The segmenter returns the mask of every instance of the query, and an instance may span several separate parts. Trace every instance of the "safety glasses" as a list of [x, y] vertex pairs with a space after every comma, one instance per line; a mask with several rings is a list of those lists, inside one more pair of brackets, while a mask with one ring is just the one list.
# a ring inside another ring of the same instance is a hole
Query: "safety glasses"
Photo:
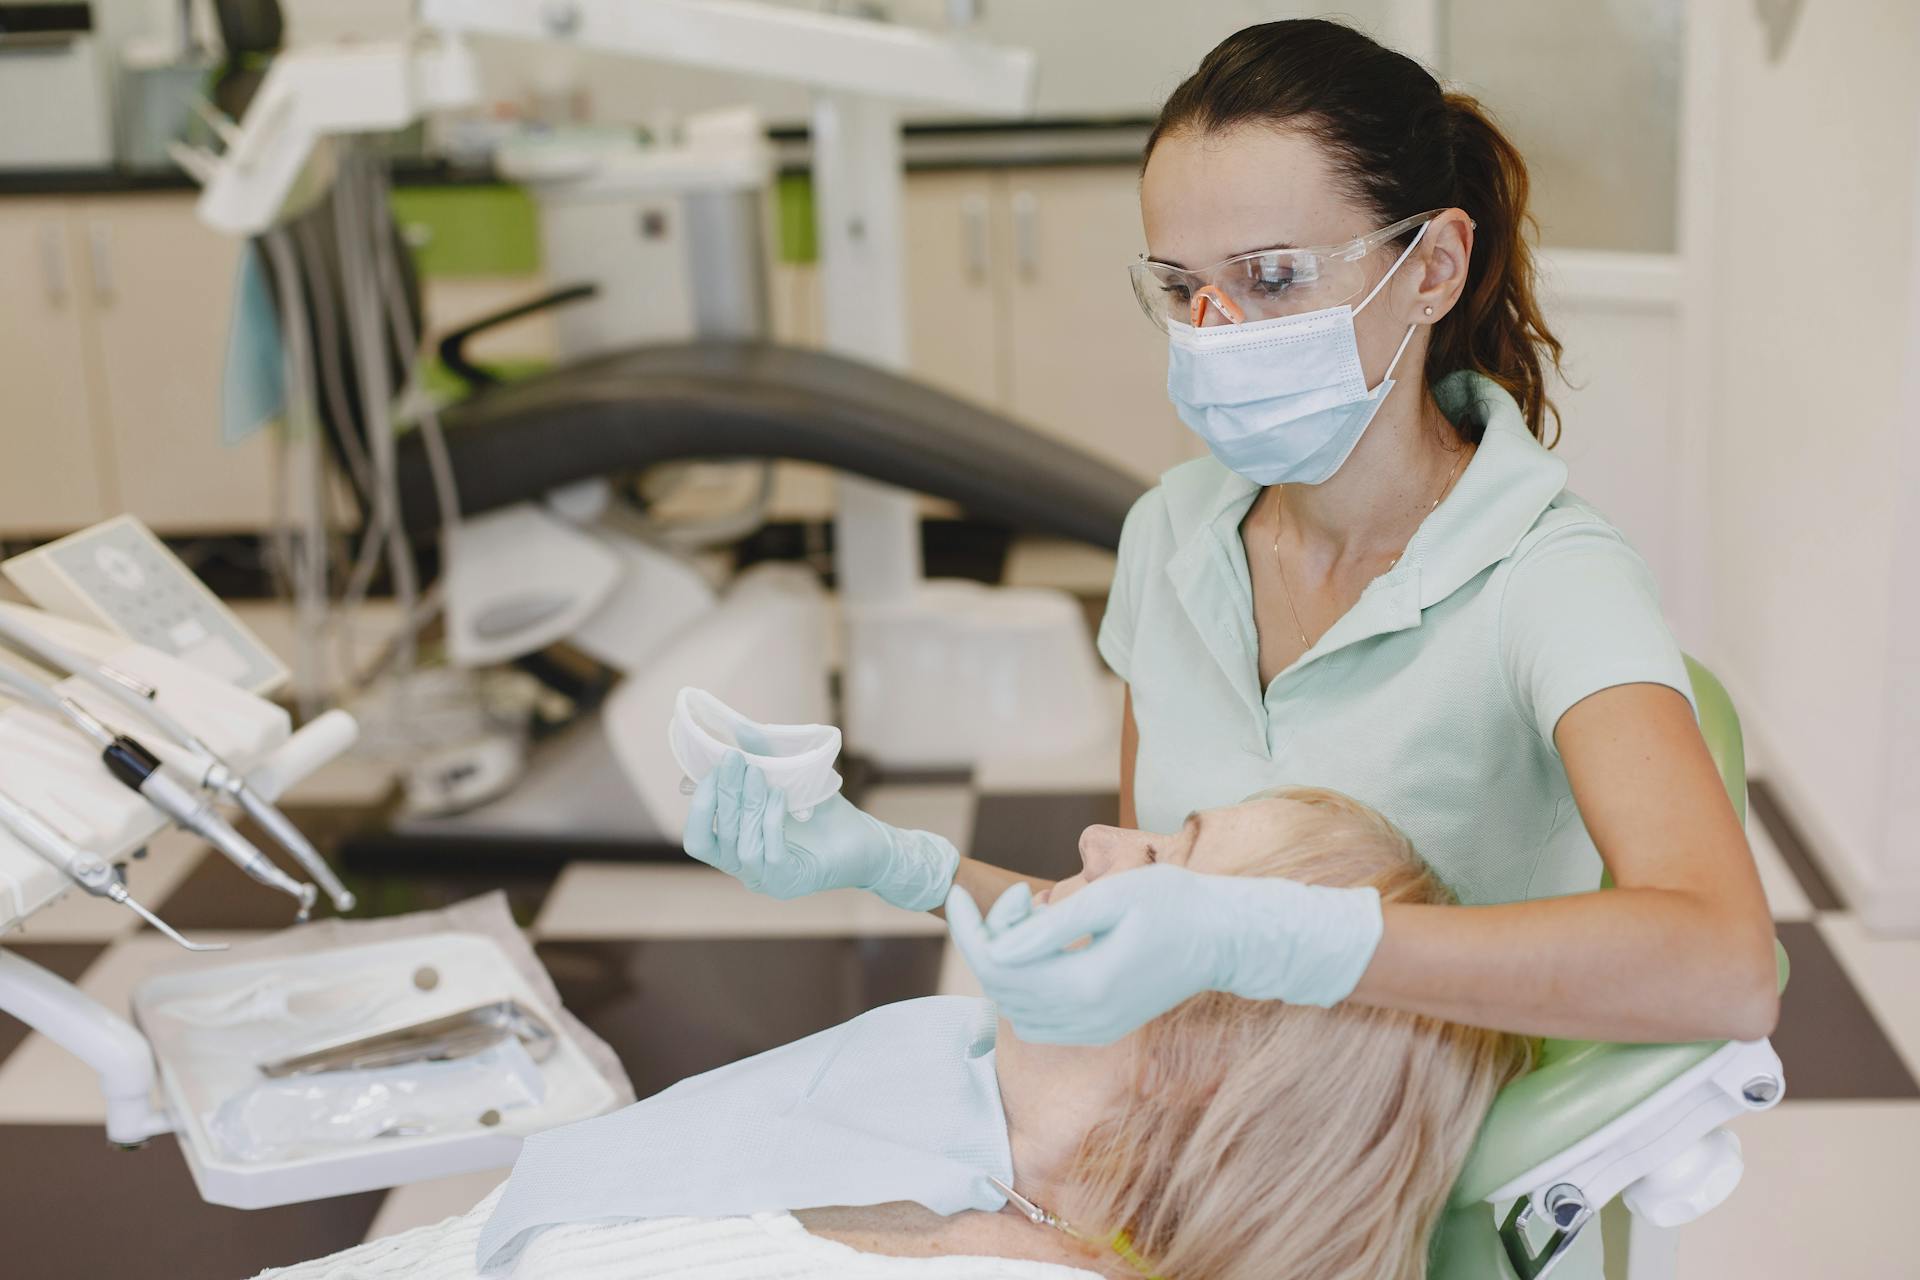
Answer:
[[1377, 249], [1413, 232], [1445, 211], [1431, 209], [1336, 246], [1257, 250], [1231, 257], [1206, 268], [1187, 269], [1145, 259], [1129, 265], [1134, 293], [1145, 315], [1164, 331], [1173, 323], [1198, 326], [1207, 320], [1209, 307], [1232, 324], [1249, 323], [1338, 306], [1351, 301], [1369, 285], [1369, 273], [1365, 260]]

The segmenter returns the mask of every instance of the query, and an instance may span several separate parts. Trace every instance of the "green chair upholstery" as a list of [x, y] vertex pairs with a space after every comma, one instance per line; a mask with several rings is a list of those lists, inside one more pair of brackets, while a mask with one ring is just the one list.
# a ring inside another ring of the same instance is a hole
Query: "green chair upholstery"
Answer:
[[[1436, 1233], [1429, 1275], [1432, 1280], [1513, 1280], [1487, 1196], [1616, 1119], [1718, 1050], [1724, 1041], [1659, 1045], [1547, 1040], [1542, 1043], [1533, 1069], [1499, 1093], [1456, 1185], [1445, 1217]], [[1706, 668], [1688, 656], [1686, 662], [1696, 702], [1701, 730], [1739, 818], [1746, 821], [1746, 786], [1743, 745], [1738, 717], [1723, 686]], [[1775, 944], [1781, 987], [1787, 979], [1786, 953]]]

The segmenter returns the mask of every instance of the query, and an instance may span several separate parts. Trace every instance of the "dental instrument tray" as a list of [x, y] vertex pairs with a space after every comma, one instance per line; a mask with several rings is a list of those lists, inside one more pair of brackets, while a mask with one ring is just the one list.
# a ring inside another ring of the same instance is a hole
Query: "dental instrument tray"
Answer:
[[525, 1135], [613, 1109], [627, 1100], [580, 1036], [591, 1038], [543, 989], [536, 959], [508, 955], [521, 940], [452, 930], [273, 955], [214, 960], [183, 954], [175, 969], [147, 979], [132, 995], [133, 1019], [152, 1045], [168, 1115], [201, 1196], [213, 1204], [257, 1208], [394, 1186], [434, 1177], [511, 1165]]
[[550, 1058], [557, 1043], [551, 1027], [516, 1001], [497, 1001], [389, 1031], [338, 1042], [260, 1065], [261, 1075], [277, 1079], [328, 1071], [373, 1069], [413, 1063], [447, 1061], [474, 1055], [512, 1038], [519, 1041], [536, 1064]]

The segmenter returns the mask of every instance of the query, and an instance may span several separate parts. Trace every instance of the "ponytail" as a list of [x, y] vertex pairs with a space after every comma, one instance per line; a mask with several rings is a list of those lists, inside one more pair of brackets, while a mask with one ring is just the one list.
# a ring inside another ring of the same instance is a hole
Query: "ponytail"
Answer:
[[[1526, 166], [1518, 150], [1473, 97], [1445, 92], [1420, 64], [1337, 22], [1300, 18], [1250, 26], [1223, 40], [1167, 99], [1147, 143], [1146, 154], [1169, 132], [1213, 132], [1245, 123], [1286, 124], [1317, 139], [1358, 195], [1372, 205], [1382, 226], [1435, 208], [1460, 208], [1477, 224], [1459, 304], [1432, 326], [1424, 373], [1429, 386], [1460, 369], [1481, 373], [1511, 393], [1533, 435], [1551, 446], [1559, 441], [1559, 415], [1548, 393], [1549, 373], [1559, 370], [1562, 345], [1546, 325], [1538, 302]], [[1465, 420], [1453, 425], [1463, 440], [1477, 444], [1482, 425]], [[1551, 442], [1545, 432], [1549, 416], [1555, 425]]]
[[[1464, 289], [1456, 307], [1434, 327], [1425, 362], [1429, 386], [1452, 371], [1470, 369], [1485, 375], [1512, 394], [1533, 434], [1551, 447], [1560, 440], [1560, 416], [1548, 392], [1548, 369], [1559, 370], [1563, 345], [1547, 326], [1538, 301], [1535, 257], [1528, 233], [1538, 229], [1527, 206], [1529, 179], [1522, 155], [1473, 97], [1449, 92], [1443, 95], [1455, 171], [1454, 197], [1447, 204], [1467, 211], [1477, 224]], [[1546, 417], [1553, 418], [1553, 440], [1545, 441]]]

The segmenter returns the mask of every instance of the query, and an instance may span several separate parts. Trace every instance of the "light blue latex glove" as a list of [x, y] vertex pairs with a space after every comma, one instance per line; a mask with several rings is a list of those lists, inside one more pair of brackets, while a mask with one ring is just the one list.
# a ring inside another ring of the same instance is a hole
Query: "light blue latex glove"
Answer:
[[785, 796], [738, 753], [731, 753], [696, 788], [682, 837], [687, 854], [734, 876], [754, 890], [783, 900], [841, 887], [869, 890], [893, 905], [911, 910], [930, 910], [944, 902], [959, 864], [959, 852], [949, 841], [931, 832], [896, 828], [871, 817], [837, 794], [817, 805], [804, 823], [787, 815]]
[[1279, 878], [1218, 876], [1161, 863], [1102, 877], [1057, 905], [1036, 907], [1024, 883], [1004, 892], [984, 921], [967, 891], [955, 887], [946, 904], [951, 937], [989, 995], [1023, 1041], [1066, 1044], [1109, 1044], [1196, 994], [1214, 989], [1246, 997], [1327, 1006], [1349, 997], [1369, 964], [1383, 932], [1379, 894], [1372, 889], [1315, 886]]

